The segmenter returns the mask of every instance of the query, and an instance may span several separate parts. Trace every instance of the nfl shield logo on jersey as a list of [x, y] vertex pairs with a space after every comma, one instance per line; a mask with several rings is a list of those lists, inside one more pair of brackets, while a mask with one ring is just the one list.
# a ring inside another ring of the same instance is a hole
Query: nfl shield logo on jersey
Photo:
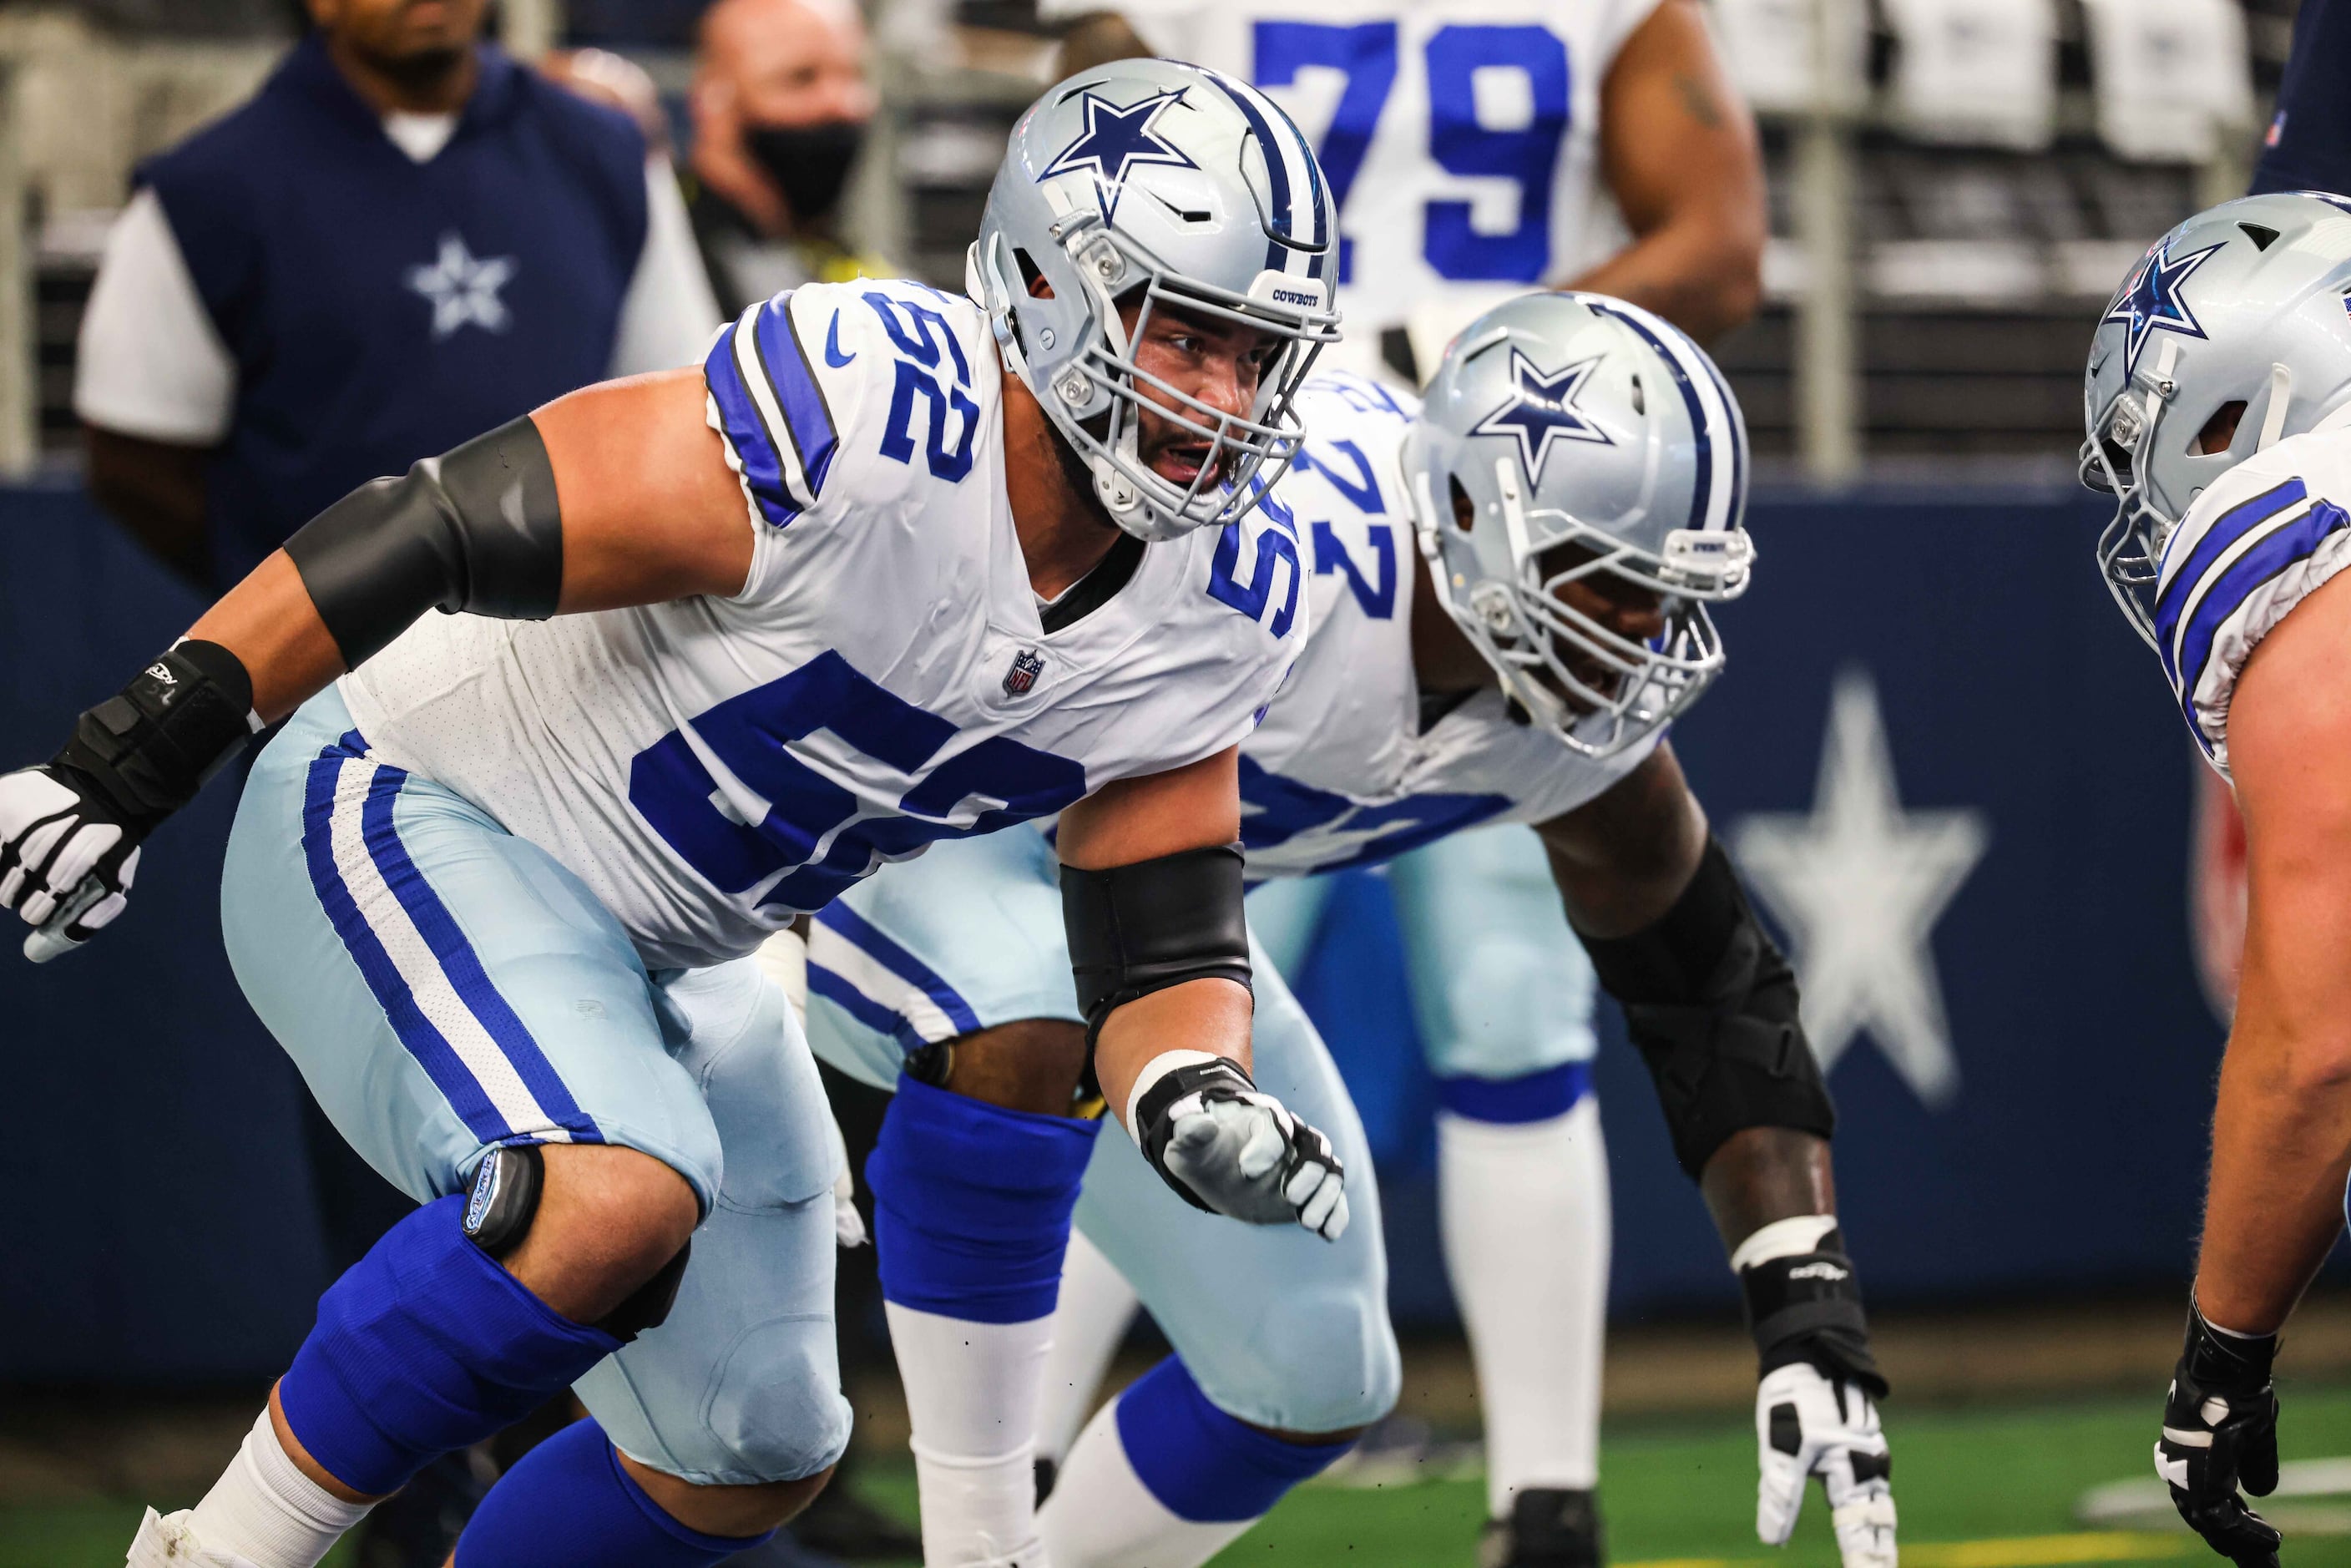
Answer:
[[1003, 681], [1003, 689], [1008, 696], [1020, 696], [1030, 691], [1044, 666], [1041, 657], [1034, 649], [1017, 651]]

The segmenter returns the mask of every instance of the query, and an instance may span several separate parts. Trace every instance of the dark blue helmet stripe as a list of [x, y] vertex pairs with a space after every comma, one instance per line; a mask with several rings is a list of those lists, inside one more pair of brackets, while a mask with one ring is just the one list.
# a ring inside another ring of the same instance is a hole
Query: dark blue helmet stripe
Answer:
[[1661, 338], [1638, 318], [1592, 298], [1584, 302], [1594, 310], [1625, 324], [1654, 349], [1673, 373], [1688, 413], [1696, 445], [1697, 472], [1688, 528], [1693, 530], [1704, 529], [1709, 505], [1713, 468], [1712, 433], [1698, 391], [1681, 363]]

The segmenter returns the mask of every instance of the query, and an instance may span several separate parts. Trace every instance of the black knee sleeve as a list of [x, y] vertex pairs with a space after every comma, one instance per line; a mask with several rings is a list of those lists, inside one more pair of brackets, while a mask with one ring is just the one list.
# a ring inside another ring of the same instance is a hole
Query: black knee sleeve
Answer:
[[1680, 1165], [1694, 1179], [1727, 1138], [1749, 1126], [1783, 1127], [1831, 1136], [1834, 1111], [1799, 1018], [1796, 977], [1756, 917], [1723, 849], [1711, 839], [1689, 884], [1666, 915], [1641, 932], [1623, 938], [1582, 938], [1602, 986], [1623, 1005], [1630, 1034], [1652, 1073]]

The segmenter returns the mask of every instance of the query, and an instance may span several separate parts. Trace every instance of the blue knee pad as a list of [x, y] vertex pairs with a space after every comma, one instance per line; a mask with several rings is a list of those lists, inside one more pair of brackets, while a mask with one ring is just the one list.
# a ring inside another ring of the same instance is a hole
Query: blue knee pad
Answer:
[[1119, 1396], [1115, 1413], [1117, 1429], [1129, 1463], [1154, 1497], [1177, 1517], [1196, 1522], [1241, 1521], [1261, 1518], [1292, 1487], [1326, 1469], [1355, 1446], [1355, 1438], [1318, 1445], [1294, 1444], [1251, 1427], [1211, 1404], [1178, 1358], [1169, 1355]]
[[466, 1525], [455, 1549], [455, 1568], [535, 1568], [556, 1563], [569, 1568], [704, 1568], [757, 1546], [772, 1538], [773, 1531], [750, 1538], [718, 1537], [694, 1531], [669, 1515], [629, 1476], [603, 1429], [592, 1417], [578, 1421], [533, 1449], [497, 1482]]
[[286, 1421], [305, 1448], [329, 1473], [362, 1494], [395, 1491], [431, 1458], [502, 1431], [569, 1385], [622, 1343], [611, 1334], [557, 1314], [465, 1237], [460, 1225], [466, 1197], [456, 1194], [425, 1206], [396, 1225], [321, 1297], [316, 1323], [278, 1386]]
[[1519, 1124], [1552, 1120], [1566, 1114], [1593, 1091], [1592, 1062], [1577, 1061], [1503, 1080], [1467, 1076], [1444, 1076], [1436, 1081], [1437, 1096], [1441, 1108], [1465, 1119], [1504, 1124]]
[[998, 1323], [1024, 1322], [1050, 1315], [1055, 1307], [1072, 1212], [1101, 1124], [1008, 1110], [903, 1077], [865, 1171], [875, 1203], [877, 1260], [885, 1299], [903, 1306], [966, 1321]]

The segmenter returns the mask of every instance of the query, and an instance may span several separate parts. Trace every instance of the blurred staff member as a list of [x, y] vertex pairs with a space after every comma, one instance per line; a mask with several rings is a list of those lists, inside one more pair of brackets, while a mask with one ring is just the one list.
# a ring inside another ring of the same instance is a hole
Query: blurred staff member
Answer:
[[852, 253], [839, 234], [838, 209], [877, 101], [867, 74], [868, 43], [854, 0], [717, 0], [703, 19], [696, 72], [689, 100], [695, 138], [688, 162], [690, 207], [712, 287], [727, 314], [803, 283], [842, 281], [883, 270], [881, 262]]
[[[1338, 205], [1343, 347], [1321, 362], [1418, 382], [1458, 329], [1503, 298], [1546, 286], [1596, 290], [1643, 304], [1703, 340], [1744, 322], [1758, 303], [1768, 214], [1756, 131], [1718, 58], [1698, 0], [1133, 0], [1111, 13], [1096, 0], [1040, 0], [1040, 15], [1078, 17], [1064, 44], [1064, 70], [1155, 50], [1242, 75], [1281, 102], [1310, 133]], [[1457, 833], [1397, 858], [1388, 882], [1405, 941], [1416, 1019], [1444, 1106], [1437, 1132], [1447, 1269], [1474, 1353], [1486, 1430], [1489, 1517], [1482, 1561], [1498, 1568], [1569, 1568], [1602, 1560], [1602, 1532], [1594, 1492], [1611, 1222], [1604, 1143], [1590, 1085], [1594, 977], [1566, 923], [1541, 844], [1530, 829], [1510, 825]], [[1331, 886], [1328, 877], [1275, 883], [1250, 897], [1250, 923], [1280, 967], [1304, 956]], [[1065, 1362], [1111, 1340], [1058, 1325], [1046, 1443], [1059, 1458], [1086, 1413], [1066, 1388], [1092, 1389], [1092, 1371]], [[1758, 1516], [1767, 1539], [1785, 1540], [1802, 1492]], [[1470, 1222], [1493, 1212], [1547, 1217], [1535, 1230]]]
[[162, 559], [216, 591], [238, 580], [303, 521], [350, 490], [603, 376], [692, 363], [718, 322], [667, 163], [648, 162], [644, 135], [627, 117], [553, 86], [479, 37], [486, 0], [307, 0], [316, 26], [248, 104], [138, 170], [133, 198], [110, 239], [82, 329], [75, 406], [89, 428], [92, 491]]

